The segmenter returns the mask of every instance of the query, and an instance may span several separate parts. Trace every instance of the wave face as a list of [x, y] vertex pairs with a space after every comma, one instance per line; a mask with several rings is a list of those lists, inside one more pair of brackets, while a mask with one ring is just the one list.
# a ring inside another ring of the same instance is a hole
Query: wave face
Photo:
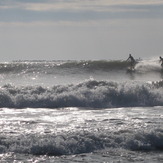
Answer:
[[[71, 61], [16, 61], [9, 63], [0, 63], [0, 73], [31, 73], [36, 72], [49, 74], [54, 73], [54, 74], [60, 70], [62, 69], [66, 70], [68, 69], [72, 71], [72, 70], [83, 71], [91, 71], [100, 70], [105, 71], [122, 70], [126, 70], [126, 69], [130, 64], [130, 63], [125, 61], [119, 60], [107, 61], [107, 60], [87, 61], [75, 61], [69, 60]], [[147, 61], [141, 61], [137, 62], [136, 69], [142, 71], [156, 71], [160, 72], [161, 70], [161, 68], [157, 60], [151, 60]]]
[[58, 85], [50, 87], [36, 86], [19, 86], [5, 85], [1, 87], [0, 96], [0, 107], [19, 108], [24, 108], [28, 107], [37, 108], [52, 108], [73, 107], [86, 107], [99, 108], [122, 107], [126, 107], [149, 106], [163, 106], [163, 81], [156, 82], [150, 83], [125, 82], [121, 83], [117, 82], [110, 82], [102, 81], [90, 80], [88, 81], [82, 82], [78, 84]]

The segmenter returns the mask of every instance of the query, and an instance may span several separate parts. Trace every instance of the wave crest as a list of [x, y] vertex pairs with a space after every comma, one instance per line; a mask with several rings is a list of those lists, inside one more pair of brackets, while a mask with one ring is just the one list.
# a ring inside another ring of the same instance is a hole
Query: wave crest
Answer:
[[10, 85], [5, 85], [1, 87], [0, 98], [0, 107], [21, 108], [29, 107], [34, 108], [49, 108], [72, 107], [86, 107], [99, 108], [122, 107], [126, 107], [149, 106], [163, 106], [163, 81], [152, 83], [137, 83], [135, 82], [131, 83], [127, 82], [121, 83], [91, 80], [77, 84], [65, 85], [59, 85], [51, 87], [33, 86], [22, 86], [18, 87]]
[[163, 131], [159, 129], [156, 129], [151, 131], [124, 131], [112, 132], [103, 130], [96, 133], [91, 133], [87, 131], [70, 132], [68, 133], [64, 132], [59, 135], [52, 135], [48, 134], [42, 135], [33, 134], [35, 135], [13, 136], [7, 137], [0, 136], [1, 139], [0, 144], [0, 153], [7, 152], [22, 153], [26, 154], [41, 155], [50, 155], [54, 156], [75, 154], [88, 153], [92, 152], [96, 150], [107, 149], [117, 149], [121, 148], [129, 150], [138, 151], [163, 151]]
[[[60, 70], [60, 69], [65, 70], [67, 69], [76, 71], [75, 70], [77, 69], [83, 71], [83, 70], [90, 71], [99, 70], [103, 71], [118, 70], [126, 70], [129, 65], [130, 67], [130, 63], [124, 60], [83, 60], [79, 61], [73, 60], [60, 61], [55, 60], [57, 61], [18, 61], [6, 63], [0, 63], [0, 73], [21, 73], [19, 72], [26, 73], [30, 73], [37, 72], [50, 74], [52, 73], [56, 73], [56, 71]], [[137, 61], [136, 69], [137, 69], [144, 72], [149, 71], [159, 71], [160, 73], [161, 68], [159, 63], [158, 60], [151, 60], [145, 61], [147, 60], [143, 61]]]

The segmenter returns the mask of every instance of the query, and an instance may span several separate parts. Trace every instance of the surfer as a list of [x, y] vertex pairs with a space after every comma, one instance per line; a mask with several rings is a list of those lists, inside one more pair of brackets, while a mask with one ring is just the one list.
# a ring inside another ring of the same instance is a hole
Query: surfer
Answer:
[[161, 65], [163, 69], [163, 59], [160, 55], [160, 61], [158, 62], [161, 62]]
[[127, 60], [128, 61], [130, 61], [130, 68], [133, 69], [134, 69], [136, 62], [134, 58], [130, 53], [129, 56]]

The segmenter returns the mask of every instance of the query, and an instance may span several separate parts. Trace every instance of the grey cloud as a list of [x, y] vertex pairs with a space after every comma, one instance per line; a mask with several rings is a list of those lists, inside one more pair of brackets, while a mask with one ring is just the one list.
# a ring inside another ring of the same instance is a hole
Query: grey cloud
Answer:
[[[24, 8], [14, 7], [16, 8], [1, 8], [0, 11], [0, 21], [3, 22], [15, 22], [13, 21], [19, 22], [48, 21], [85, 21], [98, 20], [103, 19], [101, 20], [110, 19], [126, 19], [130, 18], [132, 19], [137, 18], [141, 19], [142, 18], [163, 18], [163, 5], [117, 5], [113, 6], [104, 6], [100, 8], [100, 12], [99, 10], [96, 11], [95, 9], [89, 8], [81, 10], [59, 9], [61, 10], [40, 11], [42, 10], [35, 11], [37, 10], [27, 10]], [[19, 2], [21, 0], [15, 0], [15, 2]], [[28, 2], [24, 0], [23, 3]], [[31, 3], [32, 0], [27, 1]], [[35, 2], [38, 0], [34, 0]]]

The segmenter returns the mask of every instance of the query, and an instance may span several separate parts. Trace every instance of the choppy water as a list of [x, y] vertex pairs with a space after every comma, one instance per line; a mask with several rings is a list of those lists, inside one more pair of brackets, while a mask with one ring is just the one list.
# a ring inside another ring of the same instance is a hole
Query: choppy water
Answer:
[[127, 72], [128, 63], [124, 61], [17, 61], [0, 64], [0, 158], [1, 162], [152, 162], [163, 163], [163, 80], [162, 82], [163, 75], [159, 64], [156, 59], [155, 60], [142, 61], [137, 64], [134, 72]]

